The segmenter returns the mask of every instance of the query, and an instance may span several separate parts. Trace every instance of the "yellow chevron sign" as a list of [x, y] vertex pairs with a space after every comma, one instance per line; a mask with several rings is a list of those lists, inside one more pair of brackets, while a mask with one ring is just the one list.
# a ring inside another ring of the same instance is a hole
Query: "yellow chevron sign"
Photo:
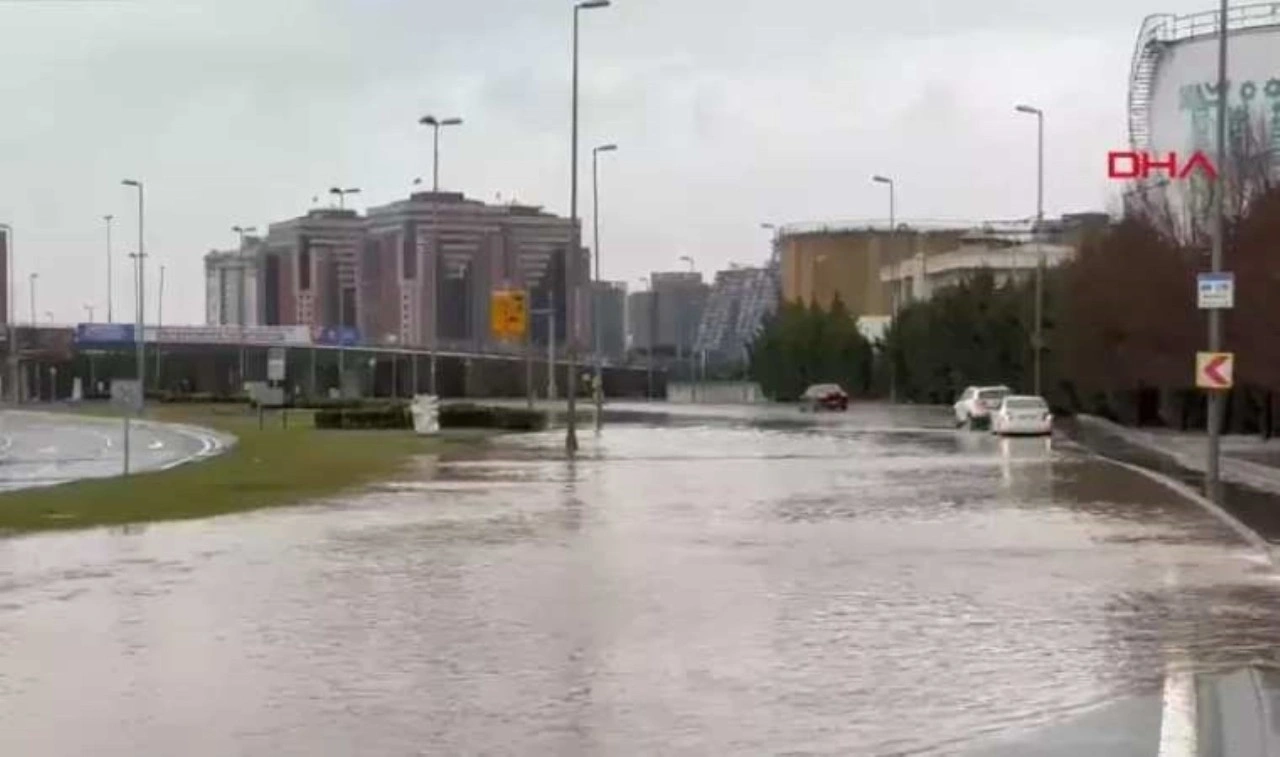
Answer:
[[517, 341], [525, 338], [527, 329], [528, 314], [527, 299], [524, 291], [516, 290], [494, 290], [491, 299], [491, 332], [495, 339], [510, 341]]

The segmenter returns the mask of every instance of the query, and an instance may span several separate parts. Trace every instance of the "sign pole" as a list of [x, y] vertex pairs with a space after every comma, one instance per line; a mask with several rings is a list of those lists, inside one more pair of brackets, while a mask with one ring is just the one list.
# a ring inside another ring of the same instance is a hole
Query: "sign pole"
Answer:
[[[534, 409], [534, 359], [534, 345], [532, 335], [532, 328], [527, 328], [525, 335], [525, 386], [527, 398], [527, 407], [530, 411]], [[531, 293], [526, 287], [525, 294], [526, 303], [531, 301]]]
[[[1223, 174], [1227, 165], [1225, 158], [1226, 128], [1228, 17], [1228, 0], [1221, 0], [1218, 27], [1218, 69], [1217, 73], [1218, 95], [1216, 107], [1216, 164], [1219, 174], [1213, 181], [1213, 229], [1211, 259], [1211, 272], [1221, 273], [1224, 241], [1224, 189]], [[1223, 396], [1221, 391], [1211, 391], [1208, 397], [1207, 429], [1208, 437], [1205, 486], [1207, 496], [1215, 502], [1219, 500], [1220, 462], [1220, 438], [1223, 410]], [[1221, 350], [1222, 334], [1220, 309], [1210, 309], [1208, 316], [1208, 349], [1215, 353]]]

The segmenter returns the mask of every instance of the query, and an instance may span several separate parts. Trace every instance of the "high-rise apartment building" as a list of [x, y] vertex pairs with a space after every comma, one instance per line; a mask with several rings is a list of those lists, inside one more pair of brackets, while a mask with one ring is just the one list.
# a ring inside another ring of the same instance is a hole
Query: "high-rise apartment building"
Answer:
[[[269, 226], [266, 237], [246, 245], [245, 252], [214, 252], [206, 256], [208, 321], [212, 324], [238, 323], [240, 294], [244, 287], [248, 323], [355, 328], [363, 343], [438, 346], [442, 349], [496, 349], [489, 324], [491, 291], [509, 288], [528, 290], [533, 308], [553, 307], [556, 344], [567, 344], [565, 257], [574, 240], [572, 222], [530, 205], [489, 205], [452, 192], [422, 192], [393, 203], [369, 208], [366, 217], [347, 209], [321, 209]], [[588, 251], [579, 248], [579, 347], [584, 355], [592, 350]], [[536, 319], [532, 335], [535, 344], [545, 344], [548, 336], [546, 319]]]
[[260, 267], [259, 263], [261, 240], [255, 237], [246, 237], [244, 248], [237, 250], [211, 251], [204, 257], [206, 282], [206, 325], [236, 325], [255, 326], [261, 323], [259, 302], [261, 295]]
[[694, 347], [709, 290], [699, 272], [654, 272], [649, 276], [650, 291], [633, 293], [628, 300], [628, 321], [632, 348], [643, 352], [668, 353], [675, 355], [689, 355]]
[[[552, 215], [538, 207], [521, 205], [490, 205], [450, 192], [423, 192], [390, 204], [368, 209], [366, 248], [362, 260], [362, 288], [370, 306], [360, 323], [369, 338], [423, 345], [437, 343], [443, 347], [477, 348], [491, 343], [490, 292], [499, 289], [522, 289], [529, 292], [534, 308], [544, 307], [549, 297], [555, 304], [557, 343], [565, 344], [564, 255], [573, 243], [573, 227], [569, 220]], [[587, 281], [587, 254], [581, 249], [578, 270], [580, 283]], [[584, 341], [590, 334], [584, 327], [578, 332]], [[580, 313], [580, 323], [586, 323], [585, 313]]]

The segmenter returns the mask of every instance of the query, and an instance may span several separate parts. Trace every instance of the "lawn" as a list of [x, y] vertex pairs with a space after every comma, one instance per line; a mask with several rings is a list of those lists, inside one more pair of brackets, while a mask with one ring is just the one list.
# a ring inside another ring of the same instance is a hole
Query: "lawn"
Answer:
[[236, 435], [238, 444], [218, 457], [161, 472], [139, 474], [125, 478], [85, 480], [57, 486], [0, 494], [0, 533], [68, 529], [152, 521], [190, 519], [305, 502], [355, 488], [394, 474], [415, 455], [429, 454], [476, 441], [474, 435], [469, 440], [419, 437], [407, 431], [323, 431], [314, 429], [308, 411], [290, 411], [288, 428], [283, 428], [279, 414], [268, 414], [261, 430], [256, 416], [237, 406], [172, 406], [149, 407], [148, 419], [199, 425]]

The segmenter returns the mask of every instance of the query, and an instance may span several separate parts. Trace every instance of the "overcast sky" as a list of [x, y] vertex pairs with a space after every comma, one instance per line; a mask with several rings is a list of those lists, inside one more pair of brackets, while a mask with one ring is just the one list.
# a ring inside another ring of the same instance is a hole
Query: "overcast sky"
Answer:
[[[204, 320], [203, 254], [234, 245], [233, 224], [259, 226], [303, 213], [331, 185], [360, 186], [359, 208], [404, 197], [416, 176], [430, 182], [430, 135], [416, 120], [427, 112], [467, 119], [442, 135], [441, 185], [483, 200], [516, 199], [567, 214], [571, 0], [0, 0], [0, 219], [17, 227], [17, 318], [29, 318], [27, 275], [37, 271], [37, 318], [67, 323], [84, 320], [86, 302], [105, 320], [106, 270], [103, 214], [115, 213], [115, 307], [117, 320], [133, 314], [134, 291], [127, 252], [136, 248], [136, 203], [121, 178], [141, 178], [147, 188], [148, 320], [154, 319], [158, 266], [166, 266], [164, 321], [194, 323]], [[589, 147], [615, 141], [621, 148], [601, 167], [603, 276], [630, 282], [652, 270], [679, 269], [679, 256], [691, 255], [703, 271], [764, 260], [769, 242], [759, 223], [872, 218], [887, 215], [887, 192], [868, 178], [879, 172], [897, 179], [899, 218], [984, 219], [1027, 217], [1034, 212], [1035, 128], [1012, 107], [1023, 100], [1046, 110], [1046, 213], [1105, 209], [1114, 190], [1104, 177], [1105, 152], [1124, 144], [1126, 80], [1134, 36], [1145, 14], [1210, 10], [1210, 0], [1074, 0], [615, 0], [614, 6], [582, 15], [582, 215], [590, 223]]]

